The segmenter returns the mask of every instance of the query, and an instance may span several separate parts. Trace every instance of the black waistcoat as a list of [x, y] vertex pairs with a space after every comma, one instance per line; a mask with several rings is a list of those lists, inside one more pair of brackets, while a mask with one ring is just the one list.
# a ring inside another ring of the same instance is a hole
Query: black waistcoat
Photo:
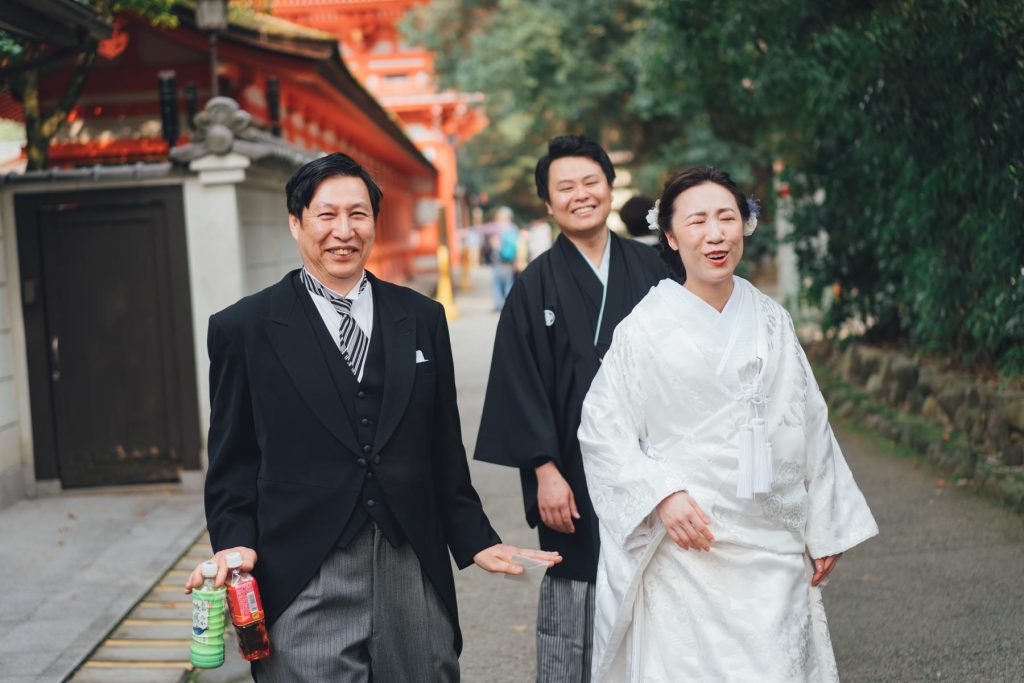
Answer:
[[[338, 390], [351, 391], [354, 398], [350, 405], [354, 406], [354, 424], [357, 440], [363, 452], [358, 455], [357, 462], [365, 477], [357, 504], [337, 541], [337, 547], [346, 548], [371, 519], [376, 523], [392, 546], [402, 545], [406, 540], [384, 497], [383, 491], [377, 480], [377, 471], [381, 455], [372, 453], [372, 449], [381, 411], [385, 374], [385, 362], [380, 322], [375, 299], [374, 306], [375, 329], [372, 333], [367, 357], [361, 381], [357, 383], [350, 370], [346, 381]], [[344, 360], [339, 351], [338, 357], [344, 365]]]
[[374, 325], [361, 382], [357, 381], [338, 347], [336, 335], [329, 333], [305, 286], [296, 276], [295, 283], [300, 302], [313, 329], [335, 386], [347, 408], [336, 419], [346, 422], [353, 431], [363, 451], [354, 454], [339, 446], [338, 458], [355, 458], [363, 479], [359, 498], [336, 543], [339, 548], [346, 548], [371, 518], [375, 521], [391, 544], [396, 547], [404, 543], [406, 538], [388, 506], [381, 487], [376, 480], [380, 456], [373, 453], [372, 449], [381, 411], [385, 375], [384, 332], [376, 296], [374, 300]]

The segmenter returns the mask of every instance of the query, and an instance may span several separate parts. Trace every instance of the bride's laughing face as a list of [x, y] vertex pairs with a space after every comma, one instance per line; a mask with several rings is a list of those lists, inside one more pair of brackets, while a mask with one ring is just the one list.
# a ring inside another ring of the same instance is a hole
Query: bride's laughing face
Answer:
[[688, 288], [717, 288], [724, 285], [731, 286], [731, 278], [743, 254], [743, 220], [733, 194], [723, 186], [711, 182], [707, 182], [687, 189], [676, 197], [673, 206], [671, 229], [666, 235], [670, 247], [678, 252], [685, 268]]

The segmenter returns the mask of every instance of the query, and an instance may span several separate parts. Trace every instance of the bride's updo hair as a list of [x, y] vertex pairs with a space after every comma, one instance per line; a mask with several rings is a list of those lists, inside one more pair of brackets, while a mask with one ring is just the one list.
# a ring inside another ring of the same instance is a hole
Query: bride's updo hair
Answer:
[[696, 166], [676, 173], [666, 182], [661, 196], [657, 218], [659, 230], [659, 253], [667, 265], [673, 277], [681, 283], [686, 282], [686, 274], [680, 255], [670, 247], [666, 235], [671, 229], [675, 201], [680, 194], [689, 189], [707, 183], [717, 184], [728, 190], [735, 199], [744, 225], [750, 216], [750, 209], [746, 197], [740, 190], [729, 174], [712, 166]]

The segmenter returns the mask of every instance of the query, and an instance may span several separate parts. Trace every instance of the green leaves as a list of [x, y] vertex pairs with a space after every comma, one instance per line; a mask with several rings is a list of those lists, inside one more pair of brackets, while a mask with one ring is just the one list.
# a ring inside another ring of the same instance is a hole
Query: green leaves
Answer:
[[[1024, 263], [1024, 236], [1019, 167], [1024, 139], [1021, 45], [1024, 38], [1024, 3], [1018, 2], [905, 2], [897, 6], [881, 5], [860, 15], [852, 25], [838, 22], [819, 35], [808, 58], [818, 65], [820, 82], [832, 86], [794, 104], [794, 116], [813, 143], [782, 150], [793, 154], [792, 176], [798, 177], [802, 196], [821, 187], [829, 197], [823, 206], [800, 205], [796, 220], [804, 272], [812, 277], [812, 291], [837, 283], [843, 295], [832, 307], [830, 319], [837, 324], [855, 316], [869, 323], [877, 336], [903, 339], [928, 350], [958, 354], [962, 360], [992, 362], [1017, 375], [1024, 371], [1018, 349], [1024, 342], [1019, 312], [1024, 309], [1024, 292], [1015, 273]], [[830, 236], [828, 252], [818, 259], [806, 245], [822, 227]]]
[[723, 166], [771, 207], [772, 162], [783, 161], [796, 206], [794, 238], [810, 300], [832, 293], [825, 321], [835, 327], [854, 319], [868, 325], [869, 334], [996, 365], [1013, 374], [1024, 374], [1024, 54], [1024, 0], [832, 0], [765, 0], [754, 4], [745, 0], [435, 0], [407, 23], [411, 41], [439, 51], [437, 64], [446, 86], [485, 93], [492, 126], [466, 146], [464, 177], [505, 200], [533, 209], [532, 166], [551, 135], [586, 131], [612, 148], [633, 151], [634, 187], [655, 194], [668, 171], [699, 162]]

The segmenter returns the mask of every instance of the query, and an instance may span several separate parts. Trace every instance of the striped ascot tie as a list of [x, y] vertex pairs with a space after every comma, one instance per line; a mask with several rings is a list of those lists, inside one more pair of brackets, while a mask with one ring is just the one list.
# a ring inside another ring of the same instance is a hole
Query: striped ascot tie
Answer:
[[[328, 290], [303, 268], [300, 273], [303, 281], [310, 292], [327, 300], [342, 318], [339, 333], [339, 340], [341, 352], [357, 381], [361, 376], [367, 356], [369, 344], [369, 339], [356, 322], [351, 312], [353, 300], [338, 295]], [[362, 294], [368, 285], [368, 280], [364, 272], [358, 287], [358, 294]]]

